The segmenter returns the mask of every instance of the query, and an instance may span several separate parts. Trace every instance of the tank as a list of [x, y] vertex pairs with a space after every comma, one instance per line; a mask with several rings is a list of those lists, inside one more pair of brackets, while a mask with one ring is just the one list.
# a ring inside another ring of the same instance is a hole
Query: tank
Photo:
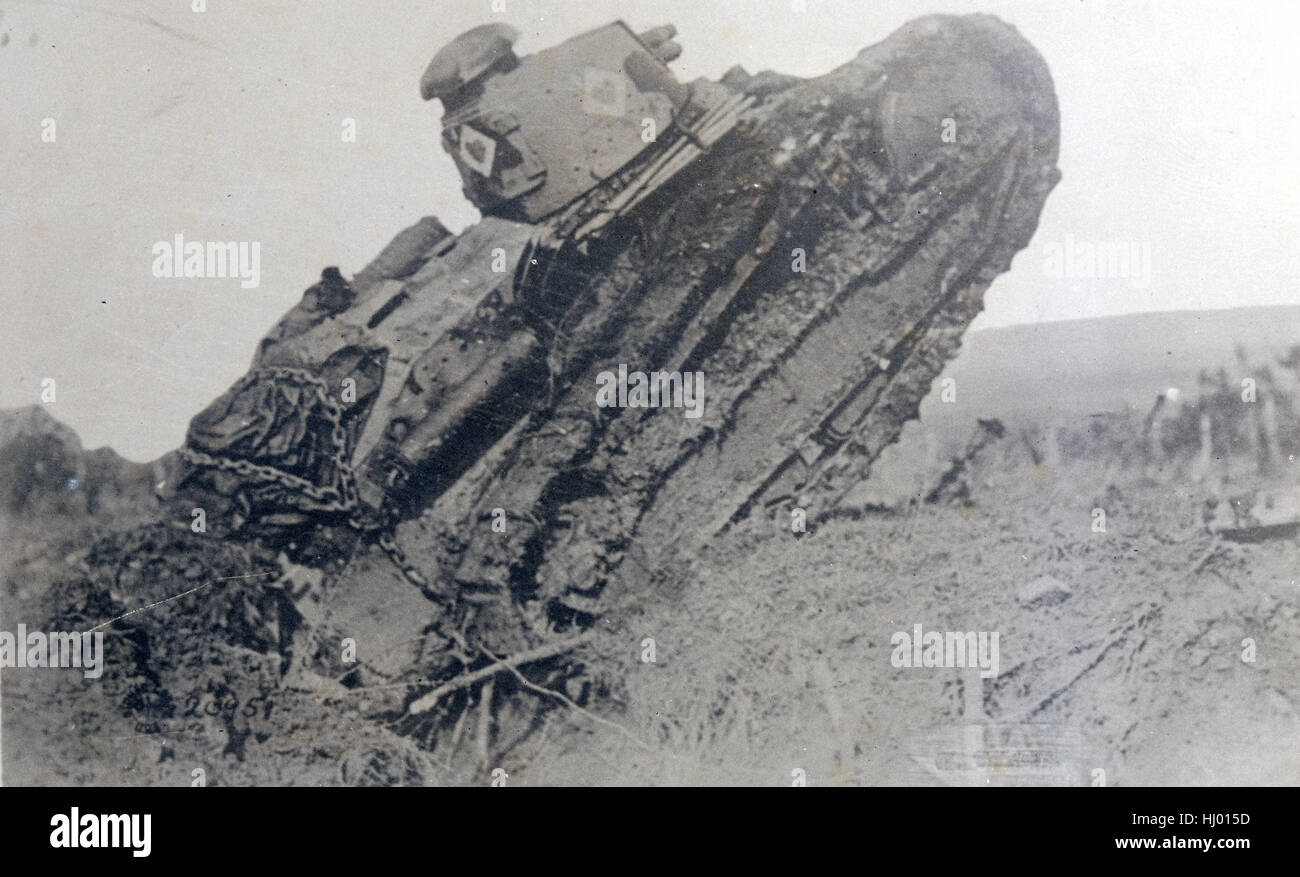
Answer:
[[[754, 99], [712, 82], [679, 83], [667, 65], [682, 53], [671, 24], [636, 34], [619, 20], [520, 59], [512, 49], [519, 33], [505, 23], [487, 24], [465, 32], [435, 54], [420, 79], [421, 96], [443, 104], [442, 143], [462, 177], [464, 195], [483, 213], [483, 222], [453, 241], [437, 221], [407, 231], [350, 285], [331, 267], [263, 342], [253, 371], [192, 421], [182, 456], [190, 468], [208, 473], [219, 491], [239, 496], [237, 519], [292, 528], [323, 515], [341, 515], [357, 530], [380, 534], [440, 494], [540, 396], [553, 381], [552, 328], [578, 298], [554, 293], [566, 281], [570, 291], [591, 284], [586, 248], [674, 179], [742, 122]], [[377, 267], [411, 249], [425, 250], [420, 271], [408, 279]], [[338, 388], [351, 381], [360, 402], [344, 404]], [[410, 286], [441, 287], [444, 295], [412, 297]], [[491, 253], [491, 270], [464, 260]]]
[[[516, 30], [498, 23], [473, 29], [437, 52], [419, 80], [422, 96], [442, 103], [442, 143], [483, 219], [454, 236], [431, 216], [404, 232], [350, 282], [330, 268], [262, 342], [248, 375], [193, 419], [181, 456], [187, 468], [167, 482], [232, 508], [207, 520], [265, 541], [303, 541], [340, 523], [376, 542], [433, 601], [516, 603], [592, 618], [594, 602], [633, 544], [649, 565], [668, 563], [747, 517], [797, 508], [831, 515], [912, 415], [980, 307], [982, 292], [1032, 235], [1041, 205], [1056, 182], [1057, 114], [1050, 78], [1040, 58], [1005, 25], [976, 17], [922, 19], [830, 74], [812, 81], [734, 69], [719, 81], [678, 82], [667, 65], [681, 53], [671, 24], [638, 34], [617, 21], [526, 57], [515, 55]], [[595, 404], [597, 382], [619, 368], [709, 376], [702, 418]], [[396, 540], [400, 526], [433, 528], [421, 562], [408, 563]], [[511, 518], [506, 532], [483, 525], [501, 513]]]

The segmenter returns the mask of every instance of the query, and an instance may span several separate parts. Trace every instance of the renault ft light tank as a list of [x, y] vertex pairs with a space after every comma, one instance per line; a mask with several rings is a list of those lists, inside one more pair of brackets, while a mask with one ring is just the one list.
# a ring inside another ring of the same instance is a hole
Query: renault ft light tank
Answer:
[[[192, 422], [183, 456], [190, 466], [172, 484], [227, 496], [257, 539], [344, 523], [373, 536], [432, 599], [522, 605], [584, 619], [627, 555], [653, 569], [698, 552], [703, 541], [753, 515], [796, 505], [814, 518], [830, 513], [910, 418], [981, 306], [981, 294], [1029, 239], [1056, 180], [1057, 112], [1047, 65], [1012, 29], [986, 15], [919, 19], [832, 73], [810, 80], [733, 69], [719, 82], [679, 83], [666, 65], [679, 54], [671, 25], [637, 34], [618, 21], [527, 57], [514, 55], [515, 30], [499, 24], [473, 29], [436, 54], [421, 79], [421, 94], [443, 103], [442, 140], [483, 220], [454, 236], [431, 216], [404, 232], [349, 282], [331, 268], [262, 342], [249, 374]], [[595, 404], [600, 374], [627, 371], [697, 372], [707, 377], [702, 417]], [[501, 631], [524, 631], [517, 619], [496, 625], [498, 649], [524, 647]], [[508, 515], [506, 531], [481, 524]]]

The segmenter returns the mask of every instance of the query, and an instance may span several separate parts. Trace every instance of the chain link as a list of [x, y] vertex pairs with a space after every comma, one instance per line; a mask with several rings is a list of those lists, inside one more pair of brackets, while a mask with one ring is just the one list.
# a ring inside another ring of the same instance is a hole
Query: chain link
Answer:
[[376, 535], [379, 546], [404, 576], [430, 599], [441, 600], [430, 588], [422, 573], [408, 560], [396, 541], [394, 534], [395, 522], [388, 516], [372, 512], [360, 502], [354, 472], [349, 459], [347, 435], [341, 406], [330, 397], [328, 385], [319, 377], [304, 369], [285, 367], [270, 367], [251, 372], [238, 382], [233, 389], [236, 395], [255, 382], [268, 377], [281, 384], [286, 382], [315, 391], [315, 398], [330, 425], [333, 470], [331, 484], [322, 486], [273, 466], [250, 461], [216, 456], [187, 447], [181, 449], [181, 456], [195, 466], [210, 468], [232, 473], [245, 480], [277, 485], [307, 498], [318, 512], [346, 513], [348, 526], [366, 535]]
[[425, 597], [435, 602], [441, 603], [445, 602], [442, 596], [430, 588], [427, 580], [416, 566], [411, 563], [397, 543], [392, 528], [379, 531], [377, 542], [379, 546], [407, 580], [417, 587]]

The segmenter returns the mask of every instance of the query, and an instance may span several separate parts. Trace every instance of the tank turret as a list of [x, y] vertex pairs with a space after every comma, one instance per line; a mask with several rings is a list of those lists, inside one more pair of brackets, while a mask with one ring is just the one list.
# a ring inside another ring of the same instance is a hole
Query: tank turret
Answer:
[[[619, 189], [615, 179], [630, 168], [646, 167], [653, 159], [674, 149], [681, 133], [708, 134], [689, 130], [730, 94], [698, 93], [677, 81], [667, 64], [681, 54], [672, 24], [635, 34], [620, 20], [530, 56], [518, 58], [512, 48], [519, 32], [503, 23], [483, 25], [462, 34], [436, 54], [421, 78], [421, 94], [426, 100], [439, 99], [444, 107], [442, 142], [461, 174], [466, 197], [485, 213], [537, 224], [601, 190]], [[715, 134], [720, 135], [734, 126], [738, 112]], [[657, 186], [672, 175], [656, 178]]]

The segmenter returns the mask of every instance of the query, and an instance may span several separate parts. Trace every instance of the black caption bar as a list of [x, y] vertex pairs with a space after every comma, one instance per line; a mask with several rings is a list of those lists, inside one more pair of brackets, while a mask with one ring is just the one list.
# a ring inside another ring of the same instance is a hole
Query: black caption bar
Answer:
[[439, 849], [478, 850], [493, 857], [543, 857], [567, 848], [570, 855], [584, 855], [604, 845], [645, 851], [673, 849], [675, 862], [690, 848], [740, 855], [771, 847], [778, 855], [789, 843], [827, 851], [843, 844], [869, 854], [872, 850], [923, 851], [928, 859], [960, 859], [974, 850], [1015, 860], [1038, 853], [1093, 858], [1201, 855], [1219, 863], [1256, 852], [1275, 853], [1295, 847], [1294, 832], [1284, 839], [1297, 796], [1291, 789], [715, 789], [304, 789], [196, 789], [2, 789], [4, 850], [58, 859], [100, 860], [126, 867], [152, 862], [192, 863], [211, 851], [245, 852], [276, 861], [337, 866], [353, 858], [422, 856]]

